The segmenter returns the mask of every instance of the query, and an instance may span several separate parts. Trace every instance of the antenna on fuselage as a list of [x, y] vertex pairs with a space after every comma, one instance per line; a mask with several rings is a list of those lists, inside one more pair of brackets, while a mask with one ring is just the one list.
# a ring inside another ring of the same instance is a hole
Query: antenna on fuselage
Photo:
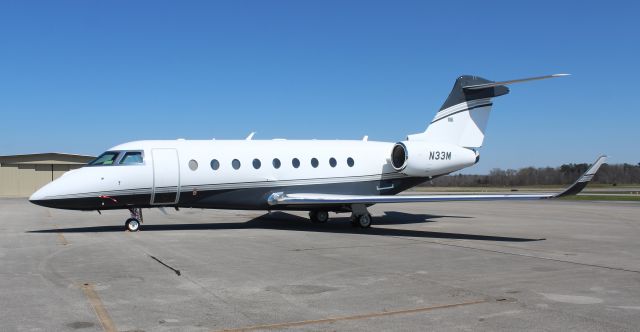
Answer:
[[247, 140], [252, 140], [252, 139], [256, 132], [252, 132], [244, 139]]

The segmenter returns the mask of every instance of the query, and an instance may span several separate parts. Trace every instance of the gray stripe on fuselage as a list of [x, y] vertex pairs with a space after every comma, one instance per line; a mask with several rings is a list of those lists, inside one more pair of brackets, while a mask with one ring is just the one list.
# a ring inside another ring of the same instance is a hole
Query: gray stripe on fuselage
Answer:
[[[268, 204], [267, 200], [270, 195], [276, 192], [297, 193], [338, 194], [363, 195], [393, 195], [425, 182], [428, 178], [407, 177], [398, 179], [379, 181], [372, 181], [337, 183], [290, 186], [280, 186], [236, 189], [232, 190], [196, 191], [194, 196], [194, 191], [183, 191], [180, 196], [179, 206], [196, 208], [265, 210], [272, 209]], [[282, 210], [307, 210], [311, 207], [299, 206], [285, 206], [276, 207]], [[389, 188], [392, 183], [394, 187], [386, 190], [377, 190], [382, 181]]]
[[[298, 186], [314, 184], [354, 183], [353, 182], [388, 180], [396, 178], [408, 178], [404, 174], [392, 172], [379, 174], [339, 177], [317, 178], [296, 179], [272, 181], [240, 182], [230, 183], [207, 184], [185, 185], [181, 185], [181, 189], [190, 191], [195, 190], [202, 191], [225, 190], [231, 190], [260, 187], [289, 186]], [[49, 197], [45, 199], [59, 199], [78, 198], [95, 197], [104, 195], [109, 196], [115, 196], [139, 194], [150, 194], [153, 188], [133, 188], [129, 189], [108, 191], [89, 192]], [[169, 193], [177, 190], [177, 186], [169, 186], [165, 187], [155, 187], [155, 193]]]
[[[267, 210], [274, 209], [268, 205], [267, 198], [275, 192], [296, 193], [371, 195], [393, 195], [408, 189], [428, 180], [428, 178], [407, 177], [396, 179], [362, 181], [356, 182], [329, 183], [295, 186], [278, 186], [201, 191], [181, 190], [179, 204], [168, 204], [150, 205], [151, 194], [142, 195], [134, 194], [116, 195], [110, 196], [111, 199], [101, 199], [96, 196], [89, 196], [73, 198], [39, 200], [33, 203], [43, 206], [74, 210], [103, 210], [126, 209], [134, 207], [145, 208], [155, 208], [163, 206], [193, 207], [197, 208], [220, 209]], [[284, 205], [275, 208], [279, 210], [308, 210], [320, 208], [316, 206], [306, 206], [302, 205], [288, 206]], [[348, 211], [348, 205], [321, 205], [322, 208], [334, 211]], [[390, 189], [378, 190], [379, 187], [385, 187]]]

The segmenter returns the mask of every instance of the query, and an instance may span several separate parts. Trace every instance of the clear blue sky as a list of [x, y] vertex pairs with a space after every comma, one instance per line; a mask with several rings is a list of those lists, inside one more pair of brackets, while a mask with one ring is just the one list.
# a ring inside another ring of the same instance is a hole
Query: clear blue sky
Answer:
[[0, 155], [52, 151], [95, 155], [116, 144], [137, 139], [228, 139], [243, 138], [251, 131], [257, 131], [256, 138], [360, 139], [365, 133], [373, 140], [397, 141], [409, 134], [423, 131], [448, 94], [456, 76], [466, 73], [497, 80], [566, 72], [572, 77], [514, 85], [510, 94], [496, 99], [481, 162], [466, 172], [483, 173], [494, 167], [553, 166], [571, 162], [591, 162], [600, 153], [610, 154], [612, 163], [640, 163], [640, 107], [634, 97], [640, 93], [640, 30], [638, 1], [597, 1], [443, 1], [437, 5], [422, 1], [80, 1], [2, 1], [0, 14]]

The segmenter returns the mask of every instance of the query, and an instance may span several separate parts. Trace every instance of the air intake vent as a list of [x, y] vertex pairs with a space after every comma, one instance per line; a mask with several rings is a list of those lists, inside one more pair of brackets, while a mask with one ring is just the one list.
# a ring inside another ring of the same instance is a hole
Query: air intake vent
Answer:
[[403, 170], [406, 166], [408, 155], [406, 147], [403, 143], [396, 143], [392, 150], [391, 157], [391, 161], [393, 168], [397, 171]]

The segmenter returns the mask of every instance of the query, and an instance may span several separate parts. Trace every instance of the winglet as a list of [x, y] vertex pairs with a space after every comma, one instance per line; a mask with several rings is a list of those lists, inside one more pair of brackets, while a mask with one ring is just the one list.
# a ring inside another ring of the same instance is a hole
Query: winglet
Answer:
[[596, 173], [600, 167], [606, 160], [607, 156], [603, 155], [598, 158], [587, 170], [579, 179], [575, 181], [572, 185], [562, 192], [552, 197], [553, 198], [565, 197], [566, 196], [575, 195], [582, 191], [591, 180]]

